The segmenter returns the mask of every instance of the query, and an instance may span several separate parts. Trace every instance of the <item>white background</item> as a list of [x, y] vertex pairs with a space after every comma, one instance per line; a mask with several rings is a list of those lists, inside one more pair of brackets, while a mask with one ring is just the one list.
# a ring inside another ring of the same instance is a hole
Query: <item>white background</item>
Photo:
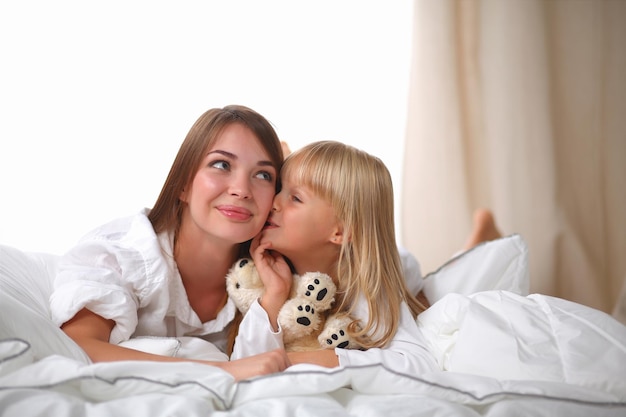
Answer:
[[330, 139], [346, 142], [381, 157], [394, 176], [397, 220], [409, 76], [412, 6], [410, 1], [137, 1], [0, 1], [0, 243], [31, 251], [64, 253], [87, 231], [115, 217], [129, 215], [154, 203], [179, 146], [192, 124], [206, 109], [241, 103], [259, 111], [273, 123], [280, 137], [295, 149], [313, 140]]

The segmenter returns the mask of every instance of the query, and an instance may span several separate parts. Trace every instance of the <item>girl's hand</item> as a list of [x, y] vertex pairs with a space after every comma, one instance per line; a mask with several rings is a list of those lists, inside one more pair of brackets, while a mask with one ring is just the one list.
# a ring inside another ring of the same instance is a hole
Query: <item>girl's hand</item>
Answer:
[[277, 316], [280, 309], [286, 301], [290, 294], [293, 278], [290, 267], [283, 256], [276, 252], [271, 250], [271, 242], [260, 243], [260, 234], [251, 241], [250, 253], [265, 288], [264, 293], [260, 301], [260, 303], [267, 313], [274, 330], [278, 332], [278, 327]]

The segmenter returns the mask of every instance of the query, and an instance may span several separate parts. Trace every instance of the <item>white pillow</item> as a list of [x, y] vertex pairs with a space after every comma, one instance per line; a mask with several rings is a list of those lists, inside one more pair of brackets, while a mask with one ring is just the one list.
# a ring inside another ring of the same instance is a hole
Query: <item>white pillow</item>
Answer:
[[529, 293], [528, 247], [520, 235], [516, 234], [510, 236], [483, 243], [452, 258], [435, 271], [425, 276], [423, 290], [430, 303], [433, 304], [447, 294], [452, 293], [468, 295], [478, 292], [492, 290], [504, 290], [525, 296]]
[[539, 390], [540, 381], [553, 381], [588, 387], [604, 391], [617, 392], [624, 398], [626, 390], [626, 327], [604, 312], [566, 300], [539, 294], [521, 296], [505, 291], [484, 291], [469, 296], [456, 294], [448, 295], [418, 316], [417, 322], [442, 370], [469, 375], [479, 375], [500, 380], [517, 380], [536, 381]]
[[29, 354], [38, 359], [55, 354], [66, 356], [88, 363], [89, 359], [82, 349], [51, 321], [50, 316], [48, 299], [51, 291], [51, 279], [56, 263], [56, 257], [52, 255], [27, 254], [17, 249], [6, 246], [0, 245], [0, 341], [14, 341], [19, 340], [29, 345]]

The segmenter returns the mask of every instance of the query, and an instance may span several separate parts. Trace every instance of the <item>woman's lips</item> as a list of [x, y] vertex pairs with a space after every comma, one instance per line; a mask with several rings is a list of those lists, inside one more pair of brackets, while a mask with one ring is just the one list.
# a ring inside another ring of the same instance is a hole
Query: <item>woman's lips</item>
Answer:
[[249, 220], [252, 216], [252, 212], [245, 208], [237, 206], [225, 205], [221, 205], [216, 208], [225, 216], [231, 219], [241, 221]]

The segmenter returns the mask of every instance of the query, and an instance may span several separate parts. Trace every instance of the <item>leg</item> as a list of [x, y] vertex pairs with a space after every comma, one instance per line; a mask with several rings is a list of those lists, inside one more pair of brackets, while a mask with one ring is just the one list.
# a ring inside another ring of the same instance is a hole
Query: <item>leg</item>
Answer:
[[483, 242], [497, 239], [503, 236], [502, 235], [495, 223], [492, 212], [486, 209], [479, 209], [474, 212], [473, 227], [471, 234], [469, 235], [463, 248], [465, 251]]
[[281, 146], [283, 153], [283, 157], [286, 158], [291, 152], [291, 150], [287, 142], [285, 141], [281, 141]]

